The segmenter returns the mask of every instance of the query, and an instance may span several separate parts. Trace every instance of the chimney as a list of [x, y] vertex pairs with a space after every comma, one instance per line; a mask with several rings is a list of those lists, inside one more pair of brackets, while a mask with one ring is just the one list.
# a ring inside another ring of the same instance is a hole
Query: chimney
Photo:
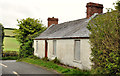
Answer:
[[103, 13], [103, 5], [101, 4], [89, 2], [89, 4], [88, 2], [86, 6], [87, 8], [87, 18], [91, 17], [94, 13], [99, 13], [97, 14]]
[[53, 18], [48, 18], [48, 27], [53, 24], [56, 24], [54, 25], [58, 24], [58, 18], [51, 17]]

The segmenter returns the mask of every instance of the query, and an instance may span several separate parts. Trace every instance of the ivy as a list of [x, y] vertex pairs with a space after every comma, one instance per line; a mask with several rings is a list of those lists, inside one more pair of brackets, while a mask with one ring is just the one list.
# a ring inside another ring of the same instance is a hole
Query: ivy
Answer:
[[116, 6], [117, 10], [114, 10], [110, 12], [108, 12], [104, 14], [99, 15], [95, 18], [90, 21], [88, 26], [87, 27], [91, 33], [90, 36], [90, 43], [92, 47], [91, 50], [92, 50], [91, 57], [92, 55], [91, 60], [94, 64], [92, 65], [93, 73], [104, 74], [120, 74], [120, 64], [119, 66], [120, 60], [120, 9], [119, 11], [120, 5], [119, 7], [120, 3], [119, 1], [117, 4], [119, 6]]

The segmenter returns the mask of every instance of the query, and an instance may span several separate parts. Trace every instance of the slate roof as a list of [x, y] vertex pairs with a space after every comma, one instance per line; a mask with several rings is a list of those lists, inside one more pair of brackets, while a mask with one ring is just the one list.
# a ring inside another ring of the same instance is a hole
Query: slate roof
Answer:
[[55, 25], [52, 25], [48, 28], [42, 33], [37, 37], [34, 39], [47, 39], [62, 38], [67, 38], [82, 37], [89, 37], [90, 32], [89, 31], [86, 27], [89, 21], [89, 19], [85, 18], [81, 19], [76, 20], [63, 23]]

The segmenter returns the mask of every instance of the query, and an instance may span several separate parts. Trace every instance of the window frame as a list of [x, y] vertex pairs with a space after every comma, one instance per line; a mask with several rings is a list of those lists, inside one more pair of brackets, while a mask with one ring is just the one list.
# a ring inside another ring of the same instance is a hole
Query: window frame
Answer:
[[53, 40], [53, 55], [56, 56], [56, 52], [57, 40]]
[[38, 41], [36, 41], [36, 53], [38, 53]]
[[[74, 60], [76, 61], [80, 61], [80, 53], [81, 49], [80, 51], [80, 44], [81, 46], [80, 42], [81, 44], [81, 40], [74, 40]], [[78, 44], [79, 48], [79, 52], [78, 50], [79, 54], [76, 54], [76, 48], [77, 50], [76, 45], [77, 43], [75, 42], [79, 41], [79, 46]], [[75, 56], [78, 55], [79, 55], [79, 56]], [[78, 57], [79, 57], [79, 58], [75, 58]]]

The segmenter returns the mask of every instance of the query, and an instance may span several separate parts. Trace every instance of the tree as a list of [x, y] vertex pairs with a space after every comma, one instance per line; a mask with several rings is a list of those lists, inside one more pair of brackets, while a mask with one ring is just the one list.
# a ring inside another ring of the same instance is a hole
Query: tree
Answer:
[[116, 4], [115, 8], [119, 11], [120, 11], [120, 2], [119, 0]]
[[92, 56], [91, 60], [94, 64], [92, 66], [94, 73], [107, 74], [120, 74], [120, 64], [119, 66], [120, 60], [120, 20], [119, 16], [120, 18], [119, 11], [117, 10], [113, 10], [115, 11], [109, 12], [105, 13], [107, 14], [99, 15], [95, 18], [90, 21], [88, 27], [87, 27], [91, 33], [90, 36], [90, 43], [92, 47], [91, 49], [92, 51], [91, 56]]
[[45, 30], [46, 28], [47, 27], [43, 26], [42, 22], [37, 19], [31, 18], [25, 18], [27, 19], [23, 19], [19, 21], [20, 20], [17, 20], [18, 22], [19, 29], [16, 29], [14, 33], [17, 34], [15, 36], [18, 41], [20, 42], [19, 57], [19, 58], [26, 57], [30, 55], [33, 55], [33, 52], [34, 50], [32, 46], [33, 46], [33, 39]]
[[4, 28], [2, 24], [0, 22], [0, 56], [3, 50], [3, 46], [2, 48], [3, 45], [4, 35]]
[[[119, 1], [115, 4], [118, 6], [115, 7], [118, 11], [117, 10], [118, 14], [118, 27], [119, 31], [118, 29], [119, 33], [120, 36], [120, 1]], [[118, 42], [120, 43], [120, 38]], [[119, 48], [120, 50], [120, 46], [119, 44]]]

